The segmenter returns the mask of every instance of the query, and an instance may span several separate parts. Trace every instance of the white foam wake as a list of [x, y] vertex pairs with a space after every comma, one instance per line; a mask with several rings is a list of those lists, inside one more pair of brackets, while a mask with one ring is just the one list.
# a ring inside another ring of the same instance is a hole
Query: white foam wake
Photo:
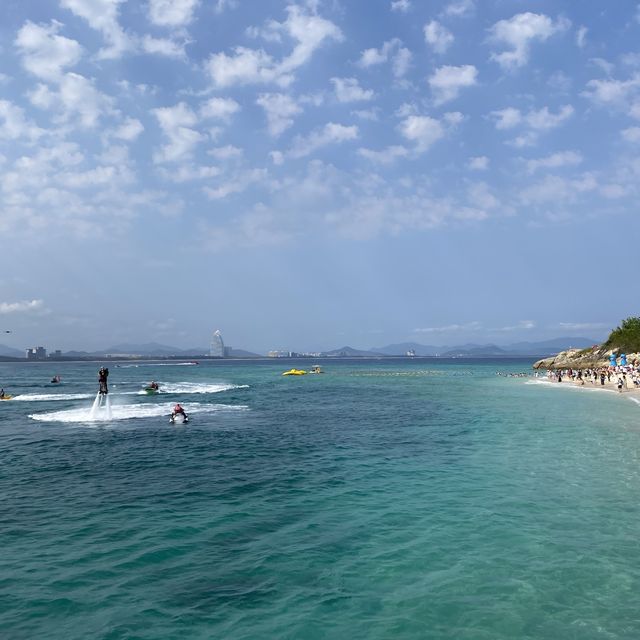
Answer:
[[196, 362], [179, 362], [163, 363], [153, 362], [151, 363], [130, 364], [116, 365], [116, 368], [131, 368], [146, 367], [169, 366], [196, 366], [199, 364]]
[[[249, 385], [237, 385], [226, 383], [195, 383], [190, 382], [168, 383], [159, 382], [160, 388], [158, 393], [175, 394], [209, 394], [218, 393], [230, 390], [237, 389], [249, 388]], [[142, 395], [147, 395], [146, 391], [143, 389], [136, 393]]]
[[22, 394], [14, 397], [13, 400], [16, 401], [32, 402], [49, 401], [79, 400], [94, 397], [90, 394]]
[[[142, 404], [116, 405], [111, 407], [111, 418], [108, 419], [98, 411], [94, 413], [95, 418], [91, 418], [91, 408], [86, 407], [67, 410], [34, 414], [29, 415], [30, 418], [38, 421], [49, 422], [78, 423], [93, 423], [148, 418], [165, 416], [167, 417], [172, 413], [173, 403], [164, 403], [162, 404]], [[226, 405], [222, 404], [210, 405], [202, 405], [198, 403], [182, 404], [187, 414], [210, 413], [221, 411], [241, 411], [249, 409], [244, 405]]]

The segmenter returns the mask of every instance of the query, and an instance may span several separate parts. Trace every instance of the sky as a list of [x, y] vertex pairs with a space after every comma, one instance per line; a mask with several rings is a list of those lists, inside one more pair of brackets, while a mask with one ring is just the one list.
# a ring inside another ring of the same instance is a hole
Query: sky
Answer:
[[97, 349], [120, 343], [159, 342], [184, 348], [208, 346], [213, 330], [220, 329], [227, 345], [263, 353], [270, 349], [321, 350], [349, 345], [360, 349], [407, 341], [432, 345], [534, 341], [567, 335], [603, 339], [623, 318], [637, 314], [640, 165], [640, 3], [629, 0], [289, 0], [1, 0], [0, 11], [0, 330], [12, 330], [0, 341], [15, 348], [42, 345], [50, 349]]

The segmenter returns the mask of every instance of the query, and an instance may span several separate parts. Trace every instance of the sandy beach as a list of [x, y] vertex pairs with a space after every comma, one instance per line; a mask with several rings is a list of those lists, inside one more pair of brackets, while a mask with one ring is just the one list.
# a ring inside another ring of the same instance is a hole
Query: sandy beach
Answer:
[[[627, 374], [626, 379], [620, 374], [612, 374], [609, 381], [606, 376], [602, 385], [600, 377], [594, 381], [591, 376], [586, 377], [581, 380], [572, 378], [568, 375], [562, 375], [562, 382], [557, 382], [557, 373], [552, 371], [551, 376], [539, 376], [539, 379], [546, 380], [554, 384], [568, 385], [580, 387], [587, 389], [598, 389], [627, 395], [631, 395], [640, 399], [640, 387], [636, 387], [633, 382], [631, 375]], [[618, 389], [618, 378], [622, 376], [623, 386], [621, 390]]]

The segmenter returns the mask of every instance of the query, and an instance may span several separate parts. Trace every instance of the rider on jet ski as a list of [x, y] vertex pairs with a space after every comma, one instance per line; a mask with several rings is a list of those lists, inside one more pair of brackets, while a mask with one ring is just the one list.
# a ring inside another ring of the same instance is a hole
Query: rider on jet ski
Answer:
[[178, 403], [174, 406], [172, 414], [171, 419], [173, 422], [178, 415], [182, 415], [183, 416], [183, 420], [185, 421], [189, 418], [188, 417], [186, 413], [179, 403]]

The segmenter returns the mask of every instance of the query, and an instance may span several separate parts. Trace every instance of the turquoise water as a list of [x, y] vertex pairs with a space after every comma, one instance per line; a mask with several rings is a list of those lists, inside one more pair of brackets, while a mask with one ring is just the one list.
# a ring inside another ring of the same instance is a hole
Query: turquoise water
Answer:
[[[87, 421], [97, 388], [97, 364], [1, 364], [0, 383], [15, 399], [0, 403], [0, 637], [13, 639], [138, 638], [323, 638], [589, 639], [640, 638], [640, 615], [636, 606], [640, 587], [640, 406], [625, 396], [495, 375], [496, 371], [526, 371], [531, 363], [441, 363], [413, 361], [326, 362], [324, 376], [281, 377], [291, 363], [203, 363], [198, 366], [110, 366], [112, 418]], [[192, 418], [189, 426], [169, 426], [167, 416], [174, 401], [181, 401]], [[165, 392], [151, 397], [139, 392], [153, 378]], [[62, 376], [62, 385], [46, 384], [56, 372]]]

